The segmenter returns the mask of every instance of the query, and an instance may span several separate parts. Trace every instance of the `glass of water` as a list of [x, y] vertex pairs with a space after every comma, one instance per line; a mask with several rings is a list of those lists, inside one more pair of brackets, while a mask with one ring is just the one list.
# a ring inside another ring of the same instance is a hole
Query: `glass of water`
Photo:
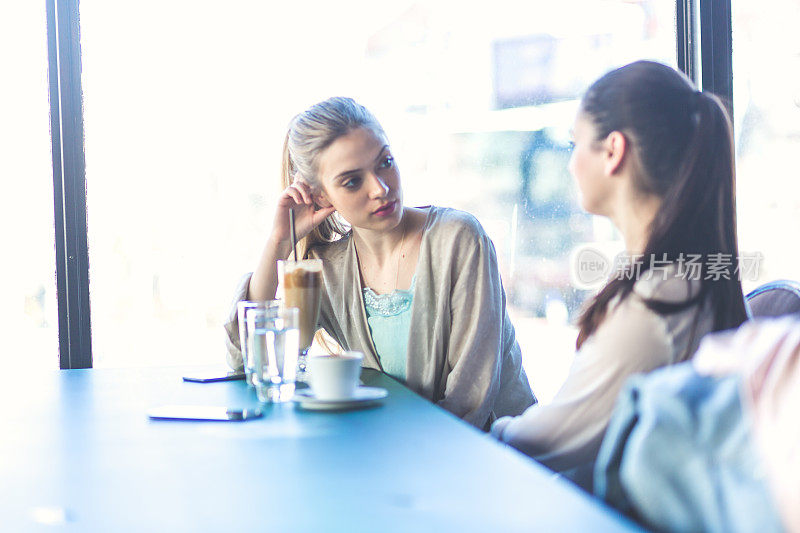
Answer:
[[254, 369], [252, 360], [249, 356], [249, 352], [250, 342], [248, 338], [248, 332], [246, 324], [246, 318], [249, 311], [255, 309], [266, 309], [269, 302], [257, 301], [239, 301], [237, 305], [237, 312], [239, 331], [240, 349], [242, 357], [243, 370], [246, 376], [246, 382], [251, 386], [255, 386], [254, 375]]
[[263, 309], [259, 307], [250, 309], [246, 312], [246, 326], [249, 345], [248, 356], [252, 365], [253, 379], [260, 402], [281, 402], [290, 400], [294, 394], [298, 363], [299, 341], [299, 312], [297, 308], [284, 306], [280, 301], [265, 302]]

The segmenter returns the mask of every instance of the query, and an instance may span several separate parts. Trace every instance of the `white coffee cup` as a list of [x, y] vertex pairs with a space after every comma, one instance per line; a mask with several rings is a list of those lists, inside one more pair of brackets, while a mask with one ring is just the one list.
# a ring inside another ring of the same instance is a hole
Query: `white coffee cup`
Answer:
[[316, 398], [323, 400], [345, 400], [353, 398], [359, 383], [361, 365], [363, 353], [355, 351], [348, 351], [338, 355], [316, 355], [309, 357], [307, 362], [310, 375], [310, 386]]

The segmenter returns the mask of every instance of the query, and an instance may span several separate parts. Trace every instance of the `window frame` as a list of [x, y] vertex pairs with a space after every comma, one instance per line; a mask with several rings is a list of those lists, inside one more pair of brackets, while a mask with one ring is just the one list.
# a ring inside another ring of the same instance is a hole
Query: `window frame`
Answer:
[[48, 67], [54, 195], [55, 245], [59, 340], [59, 361], [61, 369], [92, 368], [92, 363], [87, 232], [83, 102], [81, 84], [81, 68], [79, 0], [46, 0], [48, 55]]

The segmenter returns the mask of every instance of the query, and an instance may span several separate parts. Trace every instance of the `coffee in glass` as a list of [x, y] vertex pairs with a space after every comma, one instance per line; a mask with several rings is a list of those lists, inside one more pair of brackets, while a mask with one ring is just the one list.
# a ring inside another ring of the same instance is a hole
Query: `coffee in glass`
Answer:
[[305, 370], [305, 357], [312, 343], [316, 331], [320, 308], [323, 284], [322, 265], [322, 259], [307, 259], [298, 261], [288, 260], [278, 262], [278, 270], [283, 288], [283, 299], [287, 307], [295, 307], [299, 309], [300, 343], [300, 350], [299, 369], [302, 374]]

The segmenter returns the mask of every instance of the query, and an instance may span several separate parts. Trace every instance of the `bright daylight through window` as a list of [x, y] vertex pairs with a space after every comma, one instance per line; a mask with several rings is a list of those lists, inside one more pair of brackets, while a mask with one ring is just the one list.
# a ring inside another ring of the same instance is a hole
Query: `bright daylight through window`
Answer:
[[542, 400], [553, 395], [569, 365], [576, 335], [569, 323], [587, 293], [569, 285], [569, 252], [578, 242], [615, 239], [608, 226], [581, 212], [567, 168], [568, 134], [580, 94], [591, 81], [610, 68], [644, 57], [675, 65], [675, 6], [669, 0], [504, 1], [472, 4], [439, 1], [378, 3], [361, 0], [271, 4], [259, 1], [240, 1], [224, 5], [205, 1], [137, 2], [82, 0], [81, 11], [85, 112], [93, 358], [96, 367], [224, 362], [223, 323], [237, 279], [255, 266], [271, 222], [283, 139], [289, 118], [312, 104], [333, 95], [350, 95], [371, 109], [386, 128], [401, 172], [408, 206], [427, 203], [464, 209], [476, 215], [494, 240], [514, 322], [534, 390]]
[[55, 275], [54, 216], [48, 93], [48, 68], [45, 2], [14, 2], [3, 6], [3, 15], [0, 19], [0, 49], [14, 53], [3, 54], [3, 83], [0, 92], [0, 172], [6, 189], [0, 196], [0, 225], [2, 229], [3, 257], [0, 266], [0, 321], [4, 347], [3, 364], [13, 370], [36, 368], [58, 369], [58, 320]]
[[770, 3], [769, 10], [744, 0], [732, 0], [732, 35], [735, 138], [737, 154], [737, 195], [740, 250], [763, 257], [756, 280], [742, 280], [746, 292], [760, 284], [779, 279], [797, 280], [800, 250], [793, 242], [794, 234], [800, 226], [800, 176], [796, 155], [800, 150], [800, 42], [795, 36], [800, 19], [800, 0], [780, 0]]

